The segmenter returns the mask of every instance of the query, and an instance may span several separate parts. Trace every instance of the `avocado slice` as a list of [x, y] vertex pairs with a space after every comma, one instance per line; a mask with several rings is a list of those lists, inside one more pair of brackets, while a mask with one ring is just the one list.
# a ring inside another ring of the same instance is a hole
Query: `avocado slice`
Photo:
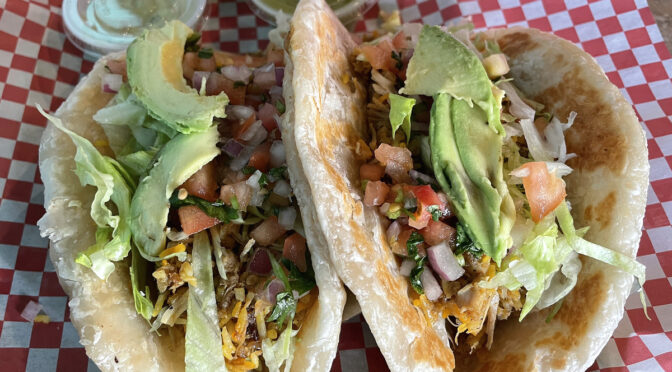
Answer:
[[193, 174], [219, 154], [220, 150], [216, 145], [219, 139], [219, 134], [216, 126], [211, 126], [204, 132], [189, 134], [179, 134], [165, 145], [158, 154], [158, 159], [148, 175], [141, 180], [131, 201], [131, 228], [133, 239], [143, 257], [148, 260], [153, 261], [158, 260], [157, 256], [164, 247], [166, 235], [164, 229], [166, 225], [169, 211], [169, 199], [175, 189], [184, 182]]
[[479, 107], [470, 107], [466, 101], [454, 99], [447, 93], [439, 93], [436, 97], [431, 111], [430, 128], [430, 139], [432, 167], [440, 185], [450, 198], [455, 208], [458, 218], [475, 244], [499, 264], [510, 244], [510, 232], [515, 216], [515, 209], [503, 177], [502, 159], [501, 154], [502, 138], [489, 128], [485, 114]]
[[194, 89], [188, 85], [183, 77], [182, 63], [185, 42], [193, 32], [189, 27], [178, 21], [167, 22], [162, 28], [147, 30], [130, 45], [127, 51], [127, 68], [128, 80], [133, 92], [137, 98], [147, 109], [150, 115], [177, 131], [183, 133], [201, 132], [206, 130], [212, 125], [213, 117], [225, 117], [225, 107], [229, 101], [227, 95], [223, 92], [216, 96], [202, 96]]
[[422, 30], [412, 58], [408, 64], [405, 86], [400, 92], [407, 95], [423, 95], [432, 96], [439, 93], [447, 93], [457, 99], [466, 101], [471, 107], [474, 103], [486, 113], [489, 124], [493, 131], [501, 136], [505, 134], [500, 121], [501, 102], [495, 98], [492, 92], [492, 84], [479, 58], [459, 41], [436, 26], [425, 25]]

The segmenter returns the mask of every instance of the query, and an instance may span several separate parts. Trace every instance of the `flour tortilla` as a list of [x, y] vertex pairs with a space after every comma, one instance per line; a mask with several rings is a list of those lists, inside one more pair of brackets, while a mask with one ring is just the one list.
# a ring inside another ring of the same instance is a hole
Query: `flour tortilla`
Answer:
[[[354, 74], [347, 58], [355, 45], [322, 0], [303, 0], [297, 9], [289, 50], [294, 62], [294, 95], [300, 105], [295, 113], [295, 135], [300, 161], [310, 185], [320, 224], [329, 244], [332, 260], [341, 278], [357, 297], [365, 317], [391, 370], [452, 370], [453, 356], [441, 331], [429, 324], [411, 303], [407, 294], [407, 279], [401, 276], [385, 238], [382, 222], [375, 209], [363, 206], [359, 178], [361, 138], [366, 138], [365, 95], [363, 87], [347, 80]], [[641, 233], [648, 181], [648, 163], [645, 137], [632, 108], [589, 55], [565, 40], [533, 29], [514, 28], [489, 32], [489, 36], [498, 40], [504, 53], [508, 55], [516, 85], [529, 97], [544, 104], [562, 120], [573, 110], [578, 114], [573, 126], [567, 133], [568, 151], [579, 155], [568, 163], [575, 171], [566, 179], [568, 196], [577, 227], [589, 226], [588, 240], [635, 257]], [[578, 283], [551, 323], [544, 323], [549, 310], [531, 314], [520, 324], [516, 318], [496, 323], [494, 343], [490, 351], [481, 350], [469, 356], [457, 356], [457, 371], [583, 371], [592, 364], [623, 316], [624, 303], [631, 289], [633, 278], [617, 269], [592, 259], [582, 258], [583, 266]]]
[[[70, 317], [89, 356], [101, 370], [184, 371], [184, 335], [179, 326], [169, 330], [161, 329], [161, 336], [149, 332], [150, 324], [135, 312], [128, 267], [129, 262], [119, 262], [107, 281], [102, 281], [89, 269], [75, 263], [76, 254], [94, 243], [96, 226], [90, 217], [90, 207], [95, 191], [94, 187], [82, 187], [74, 172], [75, 147], [68, 136], [49, 123], [43, 135], [39, 152], [39, 167], [45, 187], [45, 216], [38, 222], [42, 235], [50, 237], [51, 243], [49, 253], [62, 286], [70, 298]], [[305, 319], [298, 337], [292, 371], [328, 371], [337, 352], [342, 312], [346, 297], [342, 285], [327, 259], [327, 248], [318, 226], [310, 220], [314, 217], [313, 204], [308, 195], [300, 195], [299, 201], [319, 292], [318, 298]], [[107, 60], [119, 60], [125, 58], [124, 53], [105, 56], [95, 64], [91, 72], [77, 86], [55, 115], [62, 119], [65, 126], [95, 143], [108, 140], [102, 128], [92, 118], [97, 111], [107, 105], [114, 95], [101, 92], [101, 81]], [[302, 187], [298, 168], [289, 164], [293, 185], [298, 195]], [[107, 155], [112, 155], [111, 149], [100, 150]], [[287, 106], [291, 111], [292, 101], [288, 96]], [[118, 141], [124, 138], [108, 139]]]

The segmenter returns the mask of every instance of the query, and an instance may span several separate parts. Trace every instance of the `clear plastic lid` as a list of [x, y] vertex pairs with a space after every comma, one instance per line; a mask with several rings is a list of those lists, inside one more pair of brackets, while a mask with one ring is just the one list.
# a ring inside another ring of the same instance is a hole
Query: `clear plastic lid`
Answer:
[[204, 16], [207, 5], [207, 0], [64, 0], [62, 6], [65, 34], [74, 45], [85, 52], [97, 57], [109, 53], [126, 49], [129, 44], [147, 27], [158, 27], [168, 20], [178, 19], [194, 30], [200, 30], [204, 22]]
[[[361, 18], [363, 14], [371, 8], [378, 0], [326, 0], [328, 4], [344, 25], [349, 26]], [[276, 15], [280, 12], [291, 15], [298, 4], [298, 0], [246, 0], [250, 7], [257, 16], [270, 24], [275, 26]]]

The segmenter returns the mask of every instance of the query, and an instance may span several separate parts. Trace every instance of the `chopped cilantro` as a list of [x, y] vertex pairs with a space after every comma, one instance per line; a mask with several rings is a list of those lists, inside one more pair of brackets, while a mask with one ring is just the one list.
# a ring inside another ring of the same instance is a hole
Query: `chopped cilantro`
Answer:
[[280, 115], [284, 114], [286, 109], [285, 105], [281, 100], [277, 100], [275, 104], [275, 106]]
[[278, 167], [270, 169], [269, 173], [272, 177], [276, 179], [280, 179], [285, 177], [285, 173], [287, 169], [287, 167], [285, 166], [282, 166]]
[[411, 285], [417, 293], [421, 294], [425, 293], [421, 281], [421, 276], [424, 270], [424, 266], [426, 261], [426, 256], [421, 256], [419, 252], [418, 246], [424, 242], [423, 236], [416, 231], [413, 231], [408, 239], [406, 244], [408, 256], [415, 261], [416, 265], [412, 270], [410, 276]]
[[307, 268], [306, 272], [301, 272], [297, 266], [289, 260], [283, 258], [281, 261], [284, 266], [289, 269], [289, 274], [288, 278], [292, 289], [297, 291], [301, 295], [309, 291], [316, 286], [314, 275], [314, 272], [308, 251], [306, 251], [306, 264]]
[[267, 175], [262, 173], [258, 181], [259, 186], [263, 188], [264, 187], [266, 187], [269, 183]]
[[185, 43], [185, 51], [188, 52], [197, 52], [199, 49], [198, 43], [201, 37], [200, 33], [192, 33], [187, 39]]
[[215, 218], [224, 223], [228, 223], [232, 222], [237, 223], [242, 223], [238, 209], [221, 202], [212, 202], [190, 195], [181, 201], [178, 196], [178, 191], [176, 190], [170, 198], [170, 206], [177, 208], [192, 205], [196, 206], [209, 216]]
[[441, 211], [439, 206], [437, 205], [431, 205], [427, 207], [427, 211], [432, 214], [432, 218], [434, 221], [438, 221], [441, 216]]
[[248, 175], [249, 175], [253, 174], [256, 170], [257, 169], [253, 167], [248, 165], [249, 166], [245, 166], [242, 170], [243, 174]]
[[237, 210], [241, 209], [238, 201], [236, 195], [233, 195], [230, 200], [231, 206]]
[[198, 57], [204, 59], [208, 59], [213, 57], [213, 49], [211, 48], [201, 48], [198, 52]]
[[364, 193], [366, 190], [366, 188], [368, 184], [369, 180], [365, 179], [361, 180], [361, 188]]
[[481, 249], [477, 248], [474, 243], [467, 234], [465, 229], [462, 224], [458, 223], [456, 230], [457, 235], [456, 238], [456, 248], [454, 253], [457, 255], [462, 254], [466, 252], [471, 253], [476, 259], [480, 259], [484, 253]]
[[281, 328], [286, 318], [292, 319], [295, 315], [297, 303], [292, 293], [287, 291], [277, 293], [276, 298], [276, 303], [274, 307], [272, 312], [267, 320], [268, 322], [277, 321], [278, 328]]

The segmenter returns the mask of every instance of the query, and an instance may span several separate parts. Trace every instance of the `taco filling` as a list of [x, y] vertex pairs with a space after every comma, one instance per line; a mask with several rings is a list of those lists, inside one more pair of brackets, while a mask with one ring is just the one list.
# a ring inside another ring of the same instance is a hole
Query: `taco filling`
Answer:
[[561, 119], [524, 95], [516, 88], [516, 81], [508, 77], [509, 68], [507, 60], [495, 41], [486, 39], [485, 34], [472, 32], [473, 25], [464, 23], [451, 28], [443, 28], [410, 24], [400, 25], [398, 17], [393, 15], [384, 24], [383, 29], [366, 36], [350, 57], [355, 69], [367, 83], [368, 158], [359, 169], [364, 204], [377, 209], [386, 218], [388, 247], [397, 256], [400, 273], [408, 278], [410, 299], [432, 321], [445, 317], [454, 327], [455, 340], [464, 351], [470, 352], [484, 345], [491, 346], [496, 321], [516, 316], [521, 320], [531, 312], [550, 307], [549, 318], [557, 312], [564, 298], [573, 288], [582, 265], [579, 256], [585, 255], [615, 266], [637, 277], [641, 285], [644, 279], [644, 267], [631, 258], [583, 239], [588, 228], [575, 228], [562, 178], [573, 171], [566, 162], [576, 155], [567, 153], [564, 131], [571, 127], [576, 114]]
[[131, 252], [130, 272], [136, 311], [151, 324], [151, 330], [184, 340], [186, 369], [242, 371], [257, 369], [263, 364], [271, 371], [290, 370], [297, 334], [308, 311], [319, 295], [297, 203], [289, 181], [283, 144], [278, 126], [286, 106], [282, 95], [283, 51], [271, 46], [261, 55], [237, 55], [200, 47], [198, 35], [179, 22], [172, 22], [160, 29], [148, 31], [128, 48], [126, 60], [108, 62], [102, 84], [103, 91], [116, 94], [109, 104], [93, 116], [104, 128], [109, 141], [92, 143], [65, 128], [58, 118], [47, 116], [57, 127], [69, 134], [77, 146], [76, 172], [82, 183], [98, 187], [90, 213], [97, 225], [96, 244], [78, 255], [77, 262], [92, 269], [103, 281], [116, 269], [113, 262], [123, 260]]

